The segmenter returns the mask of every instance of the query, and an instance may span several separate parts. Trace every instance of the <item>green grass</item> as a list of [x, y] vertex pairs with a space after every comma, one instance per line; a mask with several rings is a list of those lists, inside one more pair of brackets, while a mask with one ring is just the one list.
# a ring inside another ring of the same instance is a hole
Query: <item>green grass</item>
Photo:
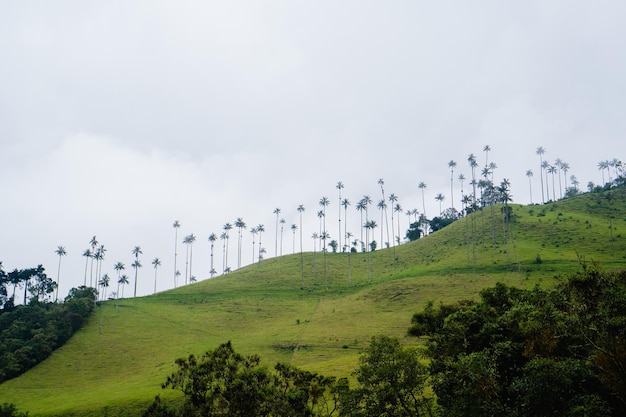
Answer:
[[[0, 385], [0, 401], [13, 403], [32, 416], [70, 415], [75, 416], [138, 416], [156, 394], [173, 398], [177, 392], [161, 390], [160, 385], [174, 368], [173, 360], [191, 353], [199, 354], [231, 339], [236, 350], [245, 354], [258, 353], [268, 368], [280, 361], [327, 375], [348, 376], [356, 366], [359, 354], [374, 335], [384, 334], [401, 338], [408, 345], [422, 342], [406, 336], [412, 314], [420, 309], [430, 300], [447, 302], [477, 296], [478, 291], [499, 281], [518, 286], [552, 285], [556, 277], [579, 270], [579, 256], [599, 262], [607, 268], [623, 268], [626, 262], [626, 189], [620, 188], [610, 193], [583, 195], [553, 204], [529, 206], [513, 205], [513, 220], [510, 225], [508, 246], [505, 240], [500, 206], [489, 207], [416, 242], [402, 245], [393, 249], [349, 255], [351, 269], [348, 277], [348, 254], [326, 254], [326, 282], [324, 281], [324, 254], [304, 253], [305, 287], [301, 288], [300, 254], [270, 259], [229, 274], [149, 297], [121, 300], [117, 314], [114, 302], [103, 303], [101, 325], [99, 310], [92, 316], [87, 326], [48, 359], [24, 375]], [[368, 284], [368, 256], [371, 274]]]

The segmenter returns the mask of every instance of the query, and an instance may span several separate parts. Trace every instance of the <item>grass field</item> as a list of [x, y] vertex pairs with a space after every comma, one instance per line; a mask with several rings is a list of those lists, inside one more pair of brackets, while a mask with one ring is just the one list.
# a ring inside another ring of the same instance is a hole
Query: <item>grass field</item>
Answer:
[[430, 300], [447, 302], [477, 296], [479, 290], [499, 281], [518, 286], [551, 285], [557, 277], [579, 270], [579, 258], [600, 263], [606, 268], [623, 268], [626, 263], [626, 189], [622, 187], [603, 194], [587, 194], [551, 204], [528, 206], [512, 205], [513, 217], [506, 230], [500, 207], [486, 208], [418, 241], [370, 253], [304, 254], [304, 285], [302, 289], [300, 254], [272, 258], [231, 273], [153, 296], [133, 299], [105, 302], [91, 318], [87, 326], [48, 359], [24, 375], [0, 385], [0, 402], [13, 403], [32, 416], [138, 416], [157, 393], [167, 397], [177, 396], [175, 392], [161, 390], [160, 385], [174, 368], [174, 359], [192, 354], [200, 354], [230, 339], [239, 353], [257, 353], [268, 368], [280, 361], [327, 375], [348, 376], [356, 366], [359, 354], [373, 336], [381, 334], [398, 337], [406, 344], [420, 344], [420, 340], [405, 336], [412, 316]]

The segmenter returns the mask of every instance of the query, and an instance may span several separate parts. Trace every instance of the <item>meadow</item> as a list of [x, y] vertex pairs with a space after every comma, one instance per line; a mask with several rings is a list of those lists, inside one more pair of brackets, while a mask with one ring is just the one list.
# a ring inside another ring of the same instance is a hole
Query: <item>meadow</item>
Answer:
[[413, 242], [365, 253], [304, 253], [301, 258], [299, 253], [268, 259], [227, 274], [147, 297], [103, 302], [91, 317], [88, 324], [44, 362], [21, 376], [0, 385], [0, 402], [13, 403], [32, 416], [138, 416], [158, 393], [165, 398], [180, 396], [177, 392], [161, 389], [161, 385], [174, 368], [174, 359], [192, 354], [200, 354], [230, 339], [238, 353], [259, 354], [264, 365], [271, 368], [278, 361], [326, 375], [348, 378], [357, 365], [359, 355], [373, 336], [382, 334], [399, 338], [406, 345], [420, 345], [423, 340], [407, 336], [412, 314], [422, 309], [428, 301], [448, 303], [462, 298], [475, 298], [481, 289], [499, 282], [527, 288], [553, 285], [556, 280], [580, 269], [580, 261], [600, 263], [605, 269], [623, 269], [626, 263], [626, 186], [600, 193], [590, 193], [543, 205], [512, 205], [511, 221], [505, 222], [500, 205], [484, 208], [438, 231]]

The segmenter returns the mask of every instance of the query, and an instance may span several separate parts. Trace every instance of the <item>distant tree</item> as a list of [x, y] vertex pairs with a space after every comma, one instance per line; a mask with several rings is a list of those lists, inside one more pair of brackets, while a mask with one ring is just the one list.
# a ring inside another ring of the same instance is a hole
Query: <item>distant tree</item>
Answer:
[[154, 284], [154, 293], [156, 293], [157, 289], [157, 271], [160, 266], [161, 266], [161, 262], [159, 258], [157, 257], [156, 256], [151, 262], [154, 268], [155, 273]]
[[263, 251], [262, 244], [262, 233], [265, 231], [264, 226], [263, 224], [259, 224], [256, 228], [259, 235], [259, 249], [258, 256], [259, 264], [262, 259], [263, 259], [262, 255]]
[[238, 260], [237, 265], [239, 269], [241, 267], [241, 263], [242, 245], [243, 231], [246, 227], [246, 222], [245, 224], [244, 220], [240, 217], [235, 220], [234, 225], [238, 230]]
[[442, 208], [442, 202], [444, 201], [445, 197], [442, 193], [438, 193], [435, 198], [435, 200], [439, 202], [440, 212], [440, 216], [443, 211]]
[[67, 255], [67, 253], [64, 247], [62, 246], [58, 246], [55, 252], [59, 257], [58, 269], [57, 278], [56, 284], [57, 284], [55, 299], [55, 302], [58, 301], [58, 290], [60, 282], [60, 278], [61, 262], [62, 257]]
[[543, 161], [543, 154], [545, 153], [545, 149], [542, 147], [538, 147], [536, 150], [536, 154], [539, 155], [540, 159], [540, 176], [542, 195], [542, 204], [545, 203], [544, 196], [543, 173], [544, 166]]
[[97, 240], [96, 236], [94, 235], [90, 241], [91, 251], [91, 255], [90, 278], [90, 282], [89, 286], [94, 288], [93, 281], [93, 262], [96, 250], [97, 247], [99, 242]]
[[305, 210], [305, 208], [301, 203], [297, 208], [297, 210], [299, 214], [299, 219], [300, 227], [299, 225], [300, 233], [300, 255], [301, 277], [301, 288], [304, 288], [304, 275], [303, 254], [303, 250], [302, 229], [302, 214]]
[[335, 253], [337, 252], [338, 242], [336, 240], [332, 240], [329, 242], [329, 246], [331, 247], [333, 253]]
[[281, 208], [275, 208], [273, 212], [276, 216], [275, 238], [275, 257], [279, 256], [278, 255], [278, 238], [279, 220], [279, 216], [281, 212]]
[[344, 185], [341, 181], [337, 181], [336, 187], [338, 190], [338, 242], [338, 246], [341, 247], [341, 236], [342, 232], [341, 227], [341, 210], [342, 204], [341, 191], [344, 187]]
[[129, 284], [129, 280], [127, 276], [125, 275], [121, 275], [118, 279], [117, 284], [118, 282], [118, 295], [119, 293], [119, 285], [122, 285], [122, 291], [121, 293], [123, 299], [124, 293], [124, 286]]
[[87, 272], [90, 258], [91, 260], [92, 258], [92, 254], [90, 250], [91, 249], [87, 249], [83, 252], [82, 257], [83, 255], [86, 259], [85, 270], [84, 281], [83, 286], [87, 287], [86, 277], [87, 279]]
[[292, 224], [291, 226], [292, 234], [292, 254], [295, 254], [295, 250], [296, 234], [297, 229], [298, 231], [298, 227], [296, 224]]
[[132, 253], [135, 257], [135, 261], [131, 265], [135, 270], [134, 292], [133, 298], [134, 297], [136, 297], [137, 290], [138, 270], [138, 269], [142, 267], [141, 263], [139, 261], [138, 256], [143, 253], [140, 247], [141, 246], [135, 246], [132, 251]]
[[451, 196], [451, 205], [453, 209], [454, 207], [454, 194], [453, 189], [454, 191], [454, 184], [453, 186], [454, 180], [454, 168], [456, 168], [457, 164], [454, 160], [450, 160], [448, 163], [448, 167], [450, 168], [451, 172], [450, 182]]
[[415, 222], [410, 224], [409, 228], [406, 233], [405, 238], [410, 241], [413, 241], [419, 239], [421, 235], [421, 226], [419, 222]]
[[531, 180], [533, 176], [533, 171], [529, 169], [529, 170], [526, 171], [526, 176], [528, 177], [529, 181], [529, 188], [530, 204], [533, 204], [532, 195], [532, 182]]
[[[346, 235], [347, 236], [348, 231], [347, 230], [347, 214], [348, 206], [350, 206], [350, 201], [346, 198], [344, 198], [341, 202], [341, 206], [343, 206], [344, 210], [344, 238]], [[342, 251], [347, 251], [349, 246], [349, 239], [346, 237], [346, 239], [342, 248]]]
[[284, 255], [283, 254], [283, 236], [284, 226], [286, 222], [287, 221], [283, 218], [281, 218], [279, 222], [280, 224], [280, 256]]
[[108, 287], [110, 286], [110, 277], [105, 273], [100, 279], [98, 284], [102, 289], [101, 301], [102, 300], [106, 300]]
[[0, 406], [0, 417], [28, 417], [28, 412], [20, 412], [14, 404], [4, 403]]
[[215, 233], [211, 233], [208, 238], [208, 239], [210, 243], [210, 276], [213, 277], [216, 273], [214, 266], [214, 246], [215, 242], [218, 238], [216, 234]]
[[423, 213], [425, 216], [426, 212], [425, 205], [425, 200], [424, 191], [427, 187], [426, 183], [422, 182], [421, 181], [418, 185], [418, 188], [421, 189], [422, 198], [423, 206]]
[[180, 224], [178, 220], [175, 220], [172, 226], [175, 230], [175, 235], [174, 266], [174, 285], [176, 289], [177, 281], [177, 274], [176, 276], [177, 269], [177, 234], [179, 227], [180, 229]]

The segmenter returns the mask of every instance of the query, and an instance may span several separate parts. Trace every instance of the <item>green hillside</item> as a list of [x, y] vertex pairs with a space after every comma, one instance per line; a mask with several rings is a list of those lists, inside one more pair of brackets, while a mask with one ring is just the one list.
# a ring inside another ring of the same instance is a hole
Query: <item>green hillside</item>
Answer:
[[175, 392], [161, 390], [160, 385], [174, 368], [173, 362], [176, 358], [213, 349], [220, 343], [231, 340], [236, 350], [245, 354], [258, 353], [267, 367], [280, 361], [327, 375], [348, 376], [356, 366], [359, 354], [373, 335], [384, 334], [401, 338], [407, 345], [421, 342], [406, 336], [412, 314], [423, 307], [428, 300], [443, 301], [474, 297], [480, 289], [501, 282], [517, 286], [551, 285], [556, 277], [578, 270], [580, 258], [601, 263], [606, 268], [623, 268], [626, 263], [626, 188], [622, 187], [609, 192], [584, 194], [552, 204], [528, 206], [513, 205], [510, 223], [504, 223], [501, 206], [487, 207], [437, 232], [411, 243], [369, 253], [307, 253], [303, 254], [304, 284], [302, 289], [300, 254], [269, 259], [228, 274], [149, 297], [108, 302], [92, 316], [88, 325], [48, 359], [24, 375], [0, 385], [0, 402], [13, 403], [32, 416], [56, 415], [97, 416], [138, 415], [156, 395], [175, 396]]

